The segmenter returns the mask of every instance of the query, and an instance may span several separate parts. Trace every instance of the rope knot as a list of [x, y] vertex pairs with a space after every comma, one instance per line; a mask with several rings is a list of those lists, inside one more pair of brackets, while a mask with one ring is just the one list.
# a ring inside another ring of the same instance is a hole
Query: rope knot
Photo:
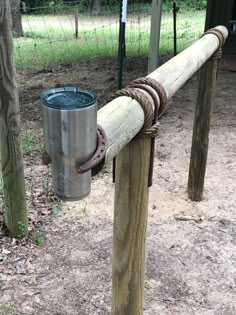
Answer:
[[[151, 145], [150, 164], [148, 184], [149, 188], [152, 184], [153, 166], [154, 154], [155, 138], [158, 134], [159, 128], [158, 118], [163, 115], [167, 108], [167, 103], [168, 101], [166, 92], [162, 85], [154, 79], [147, 77], [143, 77], [135, 80], [130, 83], [127, 87], [117, 91], [113, 94], [109, 100], [110, 101], [120, 96], [126, 96], [130, 97], [138, 102], [141, 106], [144, 112], [144, 123], [142, 128], [136, 136], [135, 138], [146, 137], [152, 137]], [[115, 168], [113, 163], [113, 181], [114, 179], [114, 168]], [[154, 110], [153, 107], [152, 102], [154, 105]], [[145, 91], [146, 93], [141, 92]]]

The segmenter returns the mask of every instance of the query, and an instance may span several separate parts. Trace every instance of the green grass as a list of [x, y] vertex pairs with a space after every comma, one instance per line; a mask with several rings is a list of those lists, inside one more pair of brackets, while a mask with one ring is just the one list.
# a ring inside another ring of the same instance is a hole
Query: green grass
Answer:
[[7, 304], [1, 304], [0, 307], [0, 314], [5, 315], [9, 315], [13, 314], [15, 307], [13, 305]]
[[[15, 60], [17, 68], [34, 68], [49, 67], [59, 63], [66, 63], [97, 58], [116, 57], [118, 49], [118, 24], [114, 23], [108, 27], [99, 27], [95, 30], [84, 30], [79, 32], [79, 39], [75, 39], [71, 25], [66, 25], [66, 16], [64, 21], [65, 25], [62, 27], [60, 22], [57, 26], [54, 22], [54, 16], [44, 16], [44, 25], [40, 21], [40, 17], [35, 16], [25, 17], [24, 29], [26, 38], [15, 40], [14, 50]], [[194, 15], [190, 12], [186, 15], [180, 15], [177, 25], [178, 31], [178, 51], [183, 50], [196, 40], [200, 35], [203, 29], [205, 13], [201, 11]], [[149, 23], [145, 24], [127, 24], [126, 33], [126, 50], [127, 56], [147, 56], [149, 47]], [[162, 26], [160, 46], [160, 54], [167, 54], [173, 51], [173, 45], [172, 18], [171, 14], [164, 14], [162, 18]], [[29, 27], [32, 23], [33, 27]]]
[[33, 151], [41, 150], [42, 148], [42, 144], [40, 143], [39, 142], [38, 138], [32, 133], [24, 132], [21, 137], [22, 145], [22, 150], [24, 155], [26, 155]]
[[31, 238], [35, 243], [37, 246], [42, 247], [44, 246], [45, 242], [45, 238], [43, 232], [42, 232], [38, 230], [35, 230], [31, 232]]

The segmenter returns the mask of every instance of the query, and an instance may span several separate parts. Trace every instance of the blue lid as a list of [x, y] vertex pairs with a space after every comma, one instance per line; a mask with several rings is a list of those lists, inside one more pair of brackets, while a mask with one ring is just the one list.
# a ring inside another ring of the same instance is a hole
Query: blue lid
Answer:
[[44, 105], [51, 108], [61, 110], [69, 110], [82, 109], [90, 106], [96, 103], [96, 94], [90, 91], [84, 90], [77, 87], [59, 87], [61, 88], [56, 88], [46, 91], [41, 94], [41, 100], [43, 104]]

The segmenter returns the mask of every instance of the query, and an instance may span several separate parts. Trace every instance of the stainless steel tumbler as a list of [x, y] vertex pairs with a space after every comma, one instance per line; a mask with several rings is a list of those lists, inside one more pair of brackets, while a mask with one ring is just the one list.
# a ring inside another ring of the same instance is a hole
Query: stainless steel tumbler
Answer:
[[91, 188], [91, 170], [81, 175], [77, 171], [77, 167], [87, 161], [93, 154], [96, 149], [97, 139], [97, 113], [96, 96], [94, 93], [75, 87], [65, 87], [52, 89], [43, 93], [41, 97], [43, 116], [43, 122], [45, 149], [51, 157], [52, 163], [51, 162], [54, 191], [60, 199], [70, 201], [79, 200], [84, 198], [89, 195]]

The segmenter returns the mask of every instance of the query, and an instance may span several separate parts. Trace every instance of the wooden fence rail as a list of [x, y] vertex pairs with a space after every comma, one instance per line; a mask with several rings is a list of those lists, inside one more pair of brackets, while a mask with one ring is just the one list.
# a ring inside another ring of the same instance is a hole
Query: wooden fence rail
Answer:
[[[123, 147], [129, 143], [142, 128], [144, 121], [144, 113], [142, 108], [137, 101], [125, 96], [123, 96], [113, 100], [101, 109], [98, 112], [98, 123], [104, 128], [108, 142], [108, 148], [106, 158], [107, 161], [111, 161], [120, 151]], [[147, 77], [153, 78], [161, 84], [165, 90], [168, 98], [169, 99], [181, 88], [188, 79], [190, 79], [213, 54], [217, 49], [219, 45], [219, 40], [214, 34], [207, 34], [185, 50], [148, 75]], [[228, 33], [226, 28], [223, 26], [219, 26], [214, 29], [216, 29], [223, 33], [224, 38], [227, 38]]]

